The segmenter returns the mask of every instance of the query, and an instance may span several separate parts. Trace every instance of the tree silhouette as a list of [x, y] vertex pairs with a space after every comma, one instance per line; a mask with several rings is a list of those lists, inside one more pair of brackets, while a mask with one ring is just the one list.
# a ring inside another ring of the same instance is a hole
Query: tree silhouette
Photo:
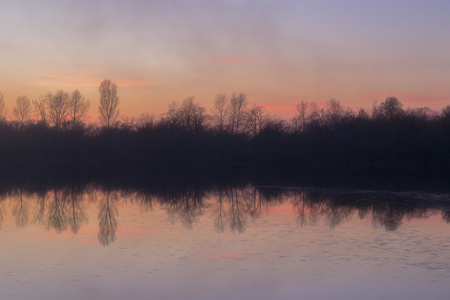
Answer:
[[447, 105], [446, 107], [442, 109], [443, 117], [446, 118], [450, 118], [450, 105]]
[[229, 113], [227, 105], [228, 105], [228, 99], [225, 93], [220, 93], [216, 95], [214, 105], [212, 111], [212, 119], [214, 126], [219, 133], [223, 133], [226, 129], [226, 124], [228, 117], [228, 113]]
[[99, 89], [100, 97], [100, 102], [99, 109], [100, 117], [99, 117], [101, 124], [107, 128], [108, 130], [115, 125], [117, 119], [119, 115], [119, 108], [118, 110], [119, 102], [119, 98], [117, 94], [118, 85], [112, 82], [108, 79], [105, 79], [100, 85]]
[[305, 131], [308, 121], [309, 118], [308, 113], [308, 108], [309, 104], [307, 101], [303, 100], [298, 104], [297, 105], [297, 115], [293, 118], [292, 122], [293, 124], [294, 130], [298, 133]]
[[69, 94], [63, 90], [59, 90], [53, 95], [50, 93], [47, 94], [48, 116], [50, 122], [56, 130], [60, 130], [64, 126], [66, 121], [69, 104]]
[[90, 105], [90, 101], [85, 99], [78, 90], [72, 92], [70, 99], [68, 103], [68, 115], [70, 122], [70, 126], [73, 132], [82, 127], [82, 121], [86, 115]]
[[5, 120], [7, 111], [6, 108], [3, 94], [0, 91], [0, 121], [1, 121]]
[[37, 119], [44, 124], [47, 124], [48, 112], [48, 101], [52, 96], [51, 92], [47, 94], [42, 96], [35, 100], [33, 100], [34, 109], [35, 113]]
[[194, 102], [194, 97], [187, 97], [183, 102], [178, 113], [180, 121], [181, 129], [186, 132], [191, 133], [198, 133], [204, 130], [206, 116], [205, 115], [205, 108]]
[[13, 110], [13, 114], [16, 119], [18, 120], [21, 127], [22, 128], [30, 116], [31, 112], [31, 107], [30, 100], [25, 96], [19, 96], [16, 101], [16, 105]]
[[236, 93], [232, 93], [229, 104], [230, 122], [229, 120], [231, 133], [234, 134], [242, 133], [244, 127], [246, 114], [246, 110], [248, 105], [247, 100], [247, 96], [241, 92], [238, 96]]
[[379, 108], [381, 116], [389, 120], [394, 120], [392, 119], [398, 118], [404, 115], [404, 111], [402, 107], [403, 106], [401, 102], [396, 97], [392, 96], [388, 96], [383, 103], [381, 103]]
[[267, 114], [266, 109], [262, 106], [253, 106], [247, 113], [247, 127], [250, 133], [251, 134], [255, 136], [259, 134], [262, 131], [266, 124], [267, 120]]

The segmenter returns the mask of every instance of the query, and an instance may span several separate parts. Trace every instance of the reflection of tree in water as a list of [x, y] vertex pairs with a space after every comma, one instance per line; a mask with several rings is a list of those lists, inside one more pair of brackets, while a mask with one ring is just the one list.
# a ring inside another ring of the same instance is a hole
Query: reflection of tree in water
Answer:
[[386, 230], [391, 231], [398, 229], [404, 219], [421, 218], [427, 218], [438, 211], [446, 211], [439, 208], [433, 209], [431, 208], [437, 204], [447, 201], [448, 195], [429, 195], [425, 196], [419, 193], [377, 192], [351, 191], [327, 189], [297, 189], [293, 194], [293, 205], [297, 212], [297, 217], [298, 223], [302, 226], [311, 224], [310, 219], [316, 219], [318, 216], [325, 217], [331, 227], [338, 226], [342, 221], [351, 219], [355, 211], [360, 219], [370, 217], [374, 225], [382, 225]]
[[[241, 233], [244, 231], [244, 227], [246, 223], [245, 219], [241, 212], [240, 206], [240, 202], [241, 200], [238, 194], [238, 189], [236, 188], [232, 188], [231, 190], [230, 197], [231, 203], [229, 211], [230, 221], [230, 228], [232, 232], [237, 232]], [[242, 198], [244, 198], [243, 195], [243, 189], [241, 189], [240, 193]]]
[[341, 222], [350, 218], [353, 212], [353, 208], [351, 207], [343, 206], [335, 204], [333, 200], [333, 196], [328, 194], [321, 190], [311, 189], [307, 189], [303, 190], [296, 190], [292, 192], [292, 204], [297, 213], [297, 222], [300, 226], [315, 225], [320, 217], [324, 217], [332, 229], [342, 223]]
[[225, 231], [227, 228], [234, 232], [237, 228], [237, 231], [243, 232], [244, 228], [241, 220], [240, 213], [240, 205], [236, 202], [240, 200], [236, 196], [238, 188], [229, 187], [223, 188], [216, 191], [217, 201], [213, 204], [214, 226], [217, 232], [221, 233]]
[[68, 224], [67, 207], [67, 203], [63, 191], [54, 189], [52, 197], [47, 198], [51, 201], [48, 205], [48, 216], [46, 224], [48, 228], [52, 228], [56, 230], [56, 232], [60, 233], [66, 230]]
[[99, 229], [98, 238], [100, 243], [104, 246], [106, 246], [115, 241], [116, 237], [117, 222], [116, 217], [118, 213], [115, 202], [118, 200], [117, 192], [108, 189], [104, 194], [99, 204], [99, 211], [98, 215], [99, 225]]
[[4, 220], [3, 211], [3, 204], [4, 203], [0, 202], [0, 229], [2, 228], [3, 218]]
[[24, 200], [23, 196], [23, 189], [19, 187], [19, 190], [14, 198], [15, 202], [12, 211], [14, 217], [15, 215], [15, 222], [17, 227], [25, 227], [28, 223], [29, 220], [28, 215], [28, 209], [27, 204]]
[[127, 197], [133, 200], [140, 205], [141, 209], [143, 212], [147, 212], [153, 210], [153, 206], [156, 199], [155, 199], [154, 195], [151, 194], [145, 191], [138, 191], [136, 192], [130, 192], [124, 195], [123, 196]]
[[183, 225], [188, 228], [192, 228], [192, 224], [196, 222], [196, 218], [202, 214], [202, 209], [204, 205], [203, 199], [205, 196], [204, 192], [199, 189], [192, 188], [188, 188], [180, 192], [175, 190], [168, 191], [162, 199], [163, 205], [166, 209], [171, 219], [174, 221], [177, 216], [180, 219]]
[[81, 206], [82, 195], [85, 191], [83, 188], [70, 186], [63, 189], [53, 189], [52, 193], [42, 192], [36, 193], [36, 211], [34, 219], [38, 224], [42, 224], [49, 229], [53, 229], [57, 232], [60, 233], [64, 231], [69, 227], [73, 233], [77, 233], [81, 227], [86, 218]]
[[225, 189], [219, 189], [217, 192], [217, 201], [214, 212], [215, 216], [214, 223], [215, 227], [218, 232], [224, 232], [226, 228], [229, 228], [231, 232], [241, 233], [245, 231], [246, 219], [246, 215], [250, 216], [254, 220], [255, 220], [261, 217], [264, 209], [267, 209], [269, 201], [265, 200], [263, 195], [263, 191], [253, 186], [246, 187], [229, 187]]
[[[229, 231], [235, 233], [244, 233], [248, 220], [256, 220], [264, 215], [264, 211], [281, 203], [290, 202], [293, 206], [298, 224], [303, 226], [316, 224], [319, 218], [327, 222], [331, 228], [338, 226], [355, 215], [361, 219], [371, 219], [374, 225], [379, 225], [390, 231], [397, 230], [405, 219], [424, 218], [440, 213], [446, 222], [450, 224], [449, 194], [441, 194], [379, 191], [364, 191], [341, 189], [301, 188], [302, 187], [289, 188], [249, 185], [243, 186], [220, 186], [215, 189], [209, 189], [193, 186], [181, 189], [169, 188], [140, 189], [126, 188], [114, 191], [106, 187], [98, 201], [99, 241], [105, 246], [115, 241], [116, 235], [118, 210], [116, 206], [119, 196], [124, 201], [134, 202], [140, 205], [145, 212], [158, 203], [167, 211], [171, 221], [179, 220], [187, 228], [191, 229], [205, 208], [211, 207], [214, 215], [214, 227], [219, 232]], [[26, 226], [29, 222], [28, 215], [29, 198], [36, 198], [35, 222], [59, 232], [69, 229], [76, 234], [87, 220], [83, 207], [85, 193], [92, 194], [86, 186], [81, 187], [72, 185], [61, 189], [54, 188], [50, 191], [44, 188], [30, 191], [28, 187], [12, 189], [14, 195], [12, 212], [18, 227]], [[3, 192], [0, 196], [0, 205], [4, 202], [7, 193]], [[0, 206], [0, 227], [2, 224], [3, 216], [2, 207]]]
[[351, 217], [354, 210], [354, 208], [352, 207], [343, 206], [335, 205], [329, 205], [327, 210], [326, 211], [326, 217], [328, 221], [331, 228], [337, 227], [342, 222], [346, 220], [350, 220]]
[[441, 214], [443, 219], [447, 222], [445, 223], [449, 223], [450, 225], [450, 209], [444, 209], [446, 210], [442, 210]]
[[251, 187], [245, 189], [243, 192], [244, 198], [243, 196], [244, 202], [244, 211], [248, 213], [254, 221], [262, 216], [263, 208], [263, 201], [261, 195], [261, 190], [256, 187], [253, 187], [249, 186]]
[[2, 228], [2, 224], [4, 219], [3, 210], [4, 212], [4, 205], [3, 203], [6, 198], [6, 197], [0, 194], [0, 229]]
[[[293, 198], [292, 202], [293, 208], [297, 213], [297, 223], [302, 227], [308, 225], [314, 225], [317, 221], [318, 218], [317, 215], [318, 208], [314, 205], [317, 202], [312, 202], [310, 198], [306, 194], [306, 192], [302, 191], [297, 191], [293, 193]], [[319, 209], [322, 206], [319, 204]]]
[[214, 223], [215, 227], [218, 232], [223, 232], [225, 231], [224, 218], [226, 218], [226, 213], [224, 210], [224, 202], [223, 200], [225, 193], [221, 188], [218, 192], [218, 196], [216, 208], [216, 214], [217, 216]]
[[41, 191], [37, 193], [36, 194], [36, 212], [33, 221], [38, 224], [45, 225], [44, 219], [45, 217], [46, 209], [46, 205], [47, 191]]
[[77, 234], [82, 225], [87, 219], [81, 205], [82, 201], [82, 197], [85, 191], [81, 188], [77, 186], [71, 186], [66, 189], [64, 194], [67, 201], [67, 214], [68, 212], [67, 220], [68, 226], [70, 226], [72, 232]]

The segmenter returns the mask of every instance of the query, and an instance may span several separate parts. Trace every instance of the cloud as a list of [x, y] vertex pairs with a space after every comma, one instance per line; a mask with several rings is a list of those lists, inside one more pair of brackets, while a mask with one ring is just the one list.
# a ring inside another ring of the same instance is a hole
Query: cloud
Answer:
[[230, 65], [240, 65], [249, 64], [252, 62], [251, 61], [244, 59], [236, 57], [209, 57], [211, 58], [207, 58], [203, 59], [204, 62], [215, 63], [220, 63]]
[[[102, 81], [101, 76], [102, 71], [94, 70], [81, 70], [78, 74], [74, 76], [54, 74], [50, 73], [37, 73], [33, 74], [37, 79], [32, 83], [42, 86], [65, 87], [95, 87], [99, 86], [100, 82]], [[162, 85], [148, 80], [132, 78], [126, 78], [116, 81], [115, 82], [121, 87], [141, 87], [160, 86]]]
[[35, 84], [44, 86], [73, 87], [83, 87], [98, 86], [99, 84], [98, 80], [93, 79], [85, 76], [72, 76], [52, 74], [42, 73], [33, 74], [37, 78], [34, 82]]
[[160, 84], [158, 84], [151, 81], [143, 80], [123, 80], [115, 82], [117, 83], [119, 87], [140, 87], [159, 86], [163, 86]]

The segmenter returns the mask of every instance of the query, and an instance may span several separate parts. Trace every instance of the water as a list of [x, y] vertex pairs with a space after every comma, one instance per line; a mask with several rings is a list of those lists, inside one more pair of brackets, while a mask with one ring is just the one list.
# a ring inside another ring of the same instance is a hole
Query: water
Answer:
[[169, 189], [158, 191], [115, 189], [93, 186], [47, 189], [17, 188], [0, 197], [0, 299], [279, 299], [450, 299], [450, 195], [412, 192], [365, 191], [338, 189], [259, 187], [248, 186], [202, 189], [197, 188]]

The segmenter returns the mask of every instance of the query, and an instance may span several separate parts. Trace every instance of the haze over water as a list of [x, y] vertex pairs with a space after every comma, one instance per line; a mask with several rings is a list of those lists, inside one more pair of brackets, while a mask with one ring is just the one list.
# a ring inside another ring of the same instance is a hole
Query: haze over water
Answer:
[[81, 188], [67, 187], [36, 192], [31, 188], [19, 188], [3, 196], [1, 202], [0, 299], [282, 299], [448, 299], [450, 274], [450, 195], [445, 193], [370, 190], [266, 187], [247, 185], [235, 187], [204, 189], [194, 187], [156, 191], [133, 189], [115, 189], [93, 186]]

